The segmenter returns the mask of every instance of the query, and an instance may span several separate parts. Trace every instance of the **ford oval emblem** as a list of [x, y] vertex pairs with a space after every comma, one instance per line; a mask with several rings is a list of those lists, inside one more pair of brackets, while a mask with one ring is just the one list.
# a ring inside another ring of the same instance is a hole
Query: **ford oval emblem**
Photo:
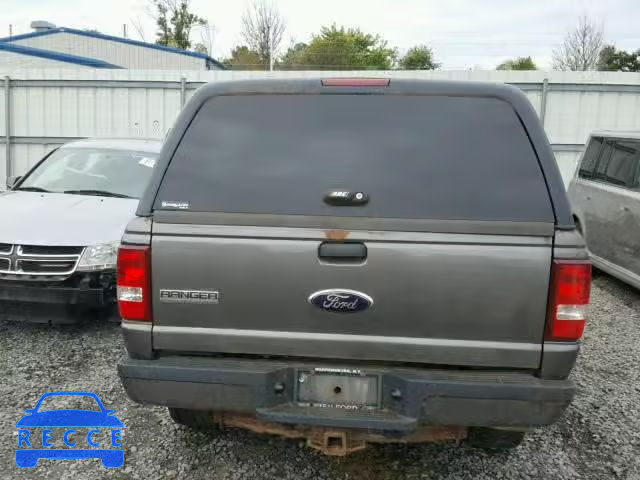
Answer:
[[321, 309], [332, 312], [345, 313], [353, 313], [363, 311], [367, 309], [373, 305], [373, 299], [369, 296], [361, 292], [345, 289], [329, 289], [315, 292], [308, 299], [309, 303]]

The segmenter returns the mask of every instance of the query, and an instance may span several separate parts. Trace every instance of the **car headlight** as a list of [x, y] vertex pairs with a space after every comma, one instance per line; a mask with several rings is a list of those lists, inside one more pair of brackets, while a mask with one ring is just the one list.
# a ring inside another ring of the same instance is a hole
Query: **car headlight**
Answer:
[[120, 242], [116, 241], [106, 243], [87, 246], [84, 251], [79, 261], [77, 271], [89, 271], [112, 270], [116, 268], [117, 254]]

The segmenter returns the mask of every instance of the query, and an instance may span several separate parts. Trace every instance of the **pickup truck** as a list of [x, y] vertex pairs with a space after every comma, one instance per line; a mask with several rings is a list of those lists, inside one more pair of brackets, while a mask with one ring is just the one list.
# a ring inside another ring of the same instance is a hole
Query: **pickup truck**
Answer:
[[577, 232], [550, 145], [530, 101], [515, 87], [495, 84], [378, 79], [323, 79], [244, 81], [209, 84], [199, 89], [184, 108], [164, 144], [149, 185], [125, 234], [118, 255], [117, 289], [127, 356], [117, 367], [128, 396], [137, 402], [165, 406], [176, 423], [207, 430], [224, 425], [307, 440], [309, 445], [329, 454], [342, 455], [364, 448], [369, 442], [467, 441], [473, 446], [493, 450], [517, 447], [528, 430], [553, 423], [570, 404], [576, 387], [568, 377], [576, 360], [585, 323], [592, 272], [581, 235]]

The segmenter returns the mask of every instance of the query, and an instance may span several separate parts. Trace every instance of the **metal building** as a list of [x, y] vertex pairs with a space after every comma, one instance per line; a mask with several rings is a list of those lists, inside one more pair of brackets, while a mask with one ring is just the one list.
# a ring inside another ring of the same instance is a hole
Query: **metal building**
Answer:
[[[47, 22], [32, 22], [31, 26], [36, 30], [30, 33], [0, 38], [0, 64], [6, 66], [2, 60], [6, 60], [8, 65], [18, 65], [20, 61], [18, 56], [23, 55], [22, 67], [37, 68], [73, 66], [74, 63], [56, 57], [56, 55], [65, 55], [85, 59], [75, 63], [79, 67], [87, 66], [86, 61], [102, 62], [101, 66], [93, 65], [92, 68], [115, 68], [153, 70], [221, 70], [225, 68], [222, 64], [205, 54], [197, 52], [183, 50], [95, 32], [55, 26]], [[10, 46], [30, 48], [50, 53], [49, 57], [38, 52], [10, 50]]]
[[0, 65], [7, 69], [22, 68], [33, 69], [38, 68], [122, 68], [98, 59], [66, 54], [4, 42], [0, 42]]

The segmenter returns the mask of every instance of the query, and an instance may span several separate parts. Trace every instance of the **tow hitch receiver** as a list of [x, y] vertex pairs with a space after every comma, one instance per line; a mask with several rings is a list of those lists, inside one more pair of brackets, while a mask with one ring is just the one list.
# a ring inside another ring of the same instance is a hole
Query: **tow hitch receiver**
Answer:
[[380, 432], [363, 429], [338, 429], [326, 427], [316, 427], [285, 425], [258, 419], [253, 416], [233, 414], [214, 414], [214, 420], [221, 427], [241, 428], [261, 434], [267, 434], [276, 435], [291, 439], [305, 439], [308, 446], [330, 456], [344, 456], [365, 449], [369, 443], [412, 443], [462, 441], [467, 437], [467, 429], [463, 427], [419, 426], [416, 430], [409, 433], [399, 433], [395, 435], [386, 435]]
[[366, 448], [367, 444], [365, 439], [356, 435], [354, 437], [353, 432], [347, 431], [326, 430], [319, 428], [315, 428], [311, 430], [311, 434], [307, 441], [307, 445], [327, 455], [334, 456], [344, 456]]

